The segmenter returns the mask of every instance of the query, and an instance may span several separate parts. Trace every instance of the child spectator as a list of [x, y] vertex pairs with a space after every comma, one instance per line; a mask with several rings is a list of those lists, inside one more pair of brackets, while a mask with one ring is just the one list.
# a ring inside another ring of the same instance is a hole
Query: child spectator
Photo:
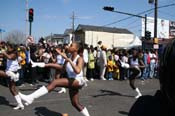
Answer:
[[112, 58], [112, 55], [110, 55], [108, 60], [107, 63], [107, 74], [108, 80], [113, 80], [113, 73], [115, 66], [116, 68], [115, 63]]

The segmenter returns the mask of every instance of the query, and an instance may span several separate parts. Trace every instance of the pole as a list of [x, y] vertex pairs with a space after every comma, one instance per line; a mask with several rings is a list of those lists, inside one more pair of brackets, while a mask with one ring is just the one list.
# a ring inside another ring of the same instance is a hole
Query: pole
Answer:
[[[146, 13], [144, 18], [145, 20], [145, 28], [144, 35], [146, 39], [146, 37], [147, 25], [147, 15]], [[143, 44], [143, 49], [145, 49], [145, 41]], [[145, 40], [145, 39], [144, 38], [144, 40]]]
[[146, 37], [147, 25], [147, 15], [145, 13], [145, 37]]
[[29, 24], [29, 34], [31, 37], [32, 33], [32, 22], [29, 22], [30, 26]]
[[74, 27], [75, 19], [75, 15], [73, 11], [72, 18], [72, 42], [73, 42], [75, 38], [74, 31]]
[[155, 7], [154, 20], [154, 38], [157, 38], [157, 19], [158, 13], [157, 12], [158, 0], [155, 0]]
[[118, 11], [110, 11], [113, 12], [123, 14], [133, 16], [135, 17], [144, 18], [143, 16], [133, 14], [124, 12]]
[[74, 34], [74, 28], [75, 16], [75, 15], [73, 11], [72, 20], [72, 31]]
[[28, 35], [27, 36], [28, 32], [28, 0], [26, 0], [26, 31], [25, 29], [26, 33], [25, 31], [26, 39]]
[[158, 7], [158, 0], [155, 0], [155, 5], [154, 3], [155, 7], [155, 8], [154, 12], [155, 10], [154, 15], [154, 33], [153, 46], [154, 49], [159, 49], [159, 47], [157, 35], [157, 23], [158, 11], [157, 13]]

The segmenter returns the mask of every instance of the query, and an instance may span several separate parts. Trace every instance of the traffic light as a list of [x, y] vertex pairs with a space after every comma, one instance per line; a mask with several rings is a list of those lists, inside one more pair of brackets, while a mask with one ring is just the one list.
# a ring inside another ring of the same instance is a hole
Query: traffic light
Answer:
[[150, 40], [151, 38], [151, 32], [150, 31], [146, 31], [145, 34], [145, 38], [146, 40]]
[[102, 9], [109, 11], [114, 11], [114, 7], [106, 6]]
[[153, 4], [154, 2], [154, 0], [148, 0], [149, 5], [150, 4]]
[[34, 11], [33, 8], [30, 8], [29, 11], [29, 22], [33, 22]]

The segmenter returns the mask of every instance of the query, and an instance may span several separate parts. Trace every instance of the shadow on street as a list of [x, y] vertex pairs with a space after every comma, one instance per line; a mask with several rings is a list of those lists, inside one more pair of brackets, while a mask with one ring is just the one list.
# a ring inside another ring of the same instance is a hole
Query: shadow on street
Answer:
[[45, 107], [36, 107], [35, 110], [35, 114], [38, 116], [62, 116], [62, 114], [57, 112], [53, 111], [50, 110]]
[[101, 94], [97, 95], [93, 95], [93, 97], [97, 97], [106, 96], [113, 96], [117, 95], [117, 96], [130, 97], [135, 97], [130, 95], [125, 95], [114, 91], [108, 90], [100, 90]]
[[130, 113], [123, 111], [118, 111], [119, 113], [124, 115], [128, 115]]
[[0, 105], [6, 105], [7, 106], [14, 107], [14, 105], [9, 104], [9, 100], [8, 102], [5, 97], [0, 96]]

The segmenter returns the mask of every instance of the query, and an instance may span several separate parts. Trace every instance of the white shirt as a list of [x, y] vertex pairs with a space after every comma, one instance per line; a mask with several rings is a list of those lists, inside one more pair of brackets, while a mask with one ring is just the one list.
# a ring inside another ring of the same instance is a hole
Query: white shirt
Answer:
[[45, 52], [44, 54], [43, 52], [43, 56], [42, 54], [44, 62], [47, 63], [49, 62], [50, 57], [51, 57], [49, 53]]
[[[83, 72], [81, 69], [81, 72], [79, 74], [75, 73], [73, 67], [72, 69], [72, 65], [68, 62], [67, 61], [66, 67], [66, 71], [68, 75], [69, 78], [72, 78], [83, 77]], [[77, 55], [73, 62], [73, 64], [75, 64], [76, 66], [77, 62], [77, 61], [80, 56], [78, 55]]]
[[18, 70], [20, 67], [17, 59], [15, 60], [11, 60], [7, 59], [6, 67], [6, 71], [10, 71], [14, 72], [18, 71]]
[[137, 57], [136, 60], [133, 60], [133, 58], [130, 59], [130, 64], [132, 67], [139, 66], [139, 62]]
[[[153, 53], [149, 53], [150, 58], [156, 58], [156, 55]], [[156, 60], [155, 59], [151, 59], [150, 62], [151, 63], [156, 63]]]
[[84, 49], [83, 54], [83, 59], [85, 63], [88, 63], [88, 53], [87, 49]]
[[57, 58], [57, 64], [63, 65], [65, 61], [65, 60], [61, 55], [57, 55], [56, 60]]

